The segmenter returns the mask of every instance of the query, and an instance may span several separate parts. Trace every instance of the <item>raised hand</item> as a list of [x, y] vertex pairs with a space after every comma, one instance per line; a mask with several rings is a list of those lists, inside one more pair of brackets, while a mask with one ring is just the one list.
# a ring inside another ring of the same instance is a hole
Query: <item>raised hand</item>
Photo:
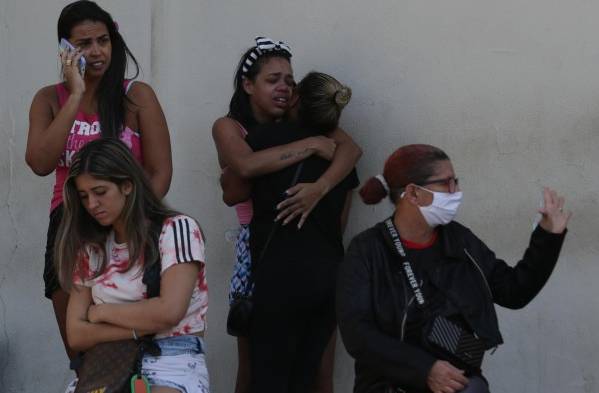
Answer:
[[564, 203], [565, 201], [563, 197], [558, 195], [556, 191], [548, 187], [544, 187], [543, 192], [543, 201], [544, 199], [543, 207], [539, 209], [539, 213], [543, 216], [538, 224], [544, 229], [549, 232], [558, 234], [563, 232], [566, 228], [569, 220], [572, 214], [573, 213], [564, 209]]

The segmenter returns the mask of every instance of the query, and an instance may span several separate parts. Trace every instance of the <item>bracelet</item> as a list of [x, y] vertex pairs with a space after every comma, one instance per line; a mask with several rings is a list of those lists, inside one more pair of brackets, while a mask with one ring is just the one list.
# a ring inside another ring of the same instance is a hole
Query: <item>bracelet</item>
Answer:
[[132, 329], [132, 333], [133, 339], [137, 341], [139, 338], [135, 329], [133, 327]]

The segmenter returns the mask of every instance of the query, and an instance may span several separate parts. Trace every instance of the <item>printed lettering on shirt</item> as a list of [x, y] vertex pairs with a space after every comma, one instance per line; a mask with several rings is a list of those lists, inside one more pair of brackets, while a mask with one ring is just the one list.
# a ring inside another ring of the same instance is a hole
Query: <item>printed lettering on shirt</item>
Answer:
[[89, 136], [90, 124], [86, 122], [80, 122], [79, 127], [79, 129], [77, 133], [79, 135], [84, 135]]
[[100, 133], [101, 132], [100, 125], [99, 121], [96, 121], [92, 123], [90, 127], [90, 135], [96, 135]]
[[101, 130], [99, 121], [95, 121], [90, 124], [90, 123], [83, 121], [75, 120], [71, 129], [70, 134], [84, 135], [86, 136], [95, 135], [99, 134]]
[[59, 165], [61, 166], [65, 166], [70, 167], [74, 154], [78, 151], [75, 150], [65, 150], [59, 161]]
[[90, 141], [90, 139], [80, 139], [78, 136], [94, 137], [95, 140], [96, 135], [100, 134], [101, 130], [99, 121], [93, 121], [91, 124], [85, 121], [75, 120], [72, 127], [63, 152], [59, 160], [58, 166], [66, 167], [70, 167], [74, 154]]
[[72, 136], [69, 136], [67, 143], [65, 147], [66, 150], [72, 150], [77, 151], [81, 149], [88, 141], [79, 139]]
[[70, 134], [75, 134], [77, 131], [81, 122], [82, 121], [76, 120], [73, 123], [72, 127], [70, 131]]

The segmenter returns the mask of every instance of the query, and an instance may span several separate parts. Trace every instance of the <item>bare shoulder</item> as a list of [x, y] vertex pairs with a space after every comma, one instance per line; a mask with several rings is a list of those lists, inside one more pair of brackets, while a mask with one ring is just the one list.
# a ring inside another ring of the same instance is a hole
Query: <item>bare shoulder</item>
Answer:
[[50, 105], [58, 105], [58, 98], [56, 89], [56, 85], [49, 85], [44, 87], [43, 87], [37, 91], [34, 97], [34, 101], [38, 101], [46, 103]]
[[144, 82], [140, 81], [131, 81], [131, 86], [128, 91], [127, 96], [136, 104], [141, 106], [149, 104], [157, 100], [156, 95], [152, 87], [148, 84]]
[[223, 116], [223, 117], [218, 118], [214, 123], [213, 127], [229, 127], [233, 126], [238, 127], [237, 123], [238, 122], [227, 116]]
[[55, 116], [59, 110], [59, 106], [58, 97], [56, 89], [56, 85], [50, 85], [42, 88], [36, 92], [32, 101], [30, 112], [31, 115], [36, 116], [44, 114], [44, 117], [51, 116]]
[[213, 136], [224, 134], [227, 134], [233, 132], [239, 135], [240, 128], [240, 124], [232, 118], [224, 116], [217, 119], [214, 123], [212, 128]]

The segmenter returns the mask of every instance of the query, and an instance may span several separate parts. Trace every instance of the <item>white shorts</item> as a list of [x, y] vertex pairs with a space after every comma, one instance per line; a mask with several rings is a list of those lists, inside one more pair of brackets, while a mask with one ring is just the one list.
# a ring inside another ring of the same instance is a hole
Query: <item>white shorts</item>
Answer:
[[191, 335], [179, 336], [157, 339], [155, 341], [161, 349], [161, 356], [156, 356], [144, 355], [142, 363], [142, 373], [148, 380], [151, 385], [171, 387], [179, 390], [183, 393], [209, 393], [209, 378], [204, 355], [204, 344], [202, 338]]

